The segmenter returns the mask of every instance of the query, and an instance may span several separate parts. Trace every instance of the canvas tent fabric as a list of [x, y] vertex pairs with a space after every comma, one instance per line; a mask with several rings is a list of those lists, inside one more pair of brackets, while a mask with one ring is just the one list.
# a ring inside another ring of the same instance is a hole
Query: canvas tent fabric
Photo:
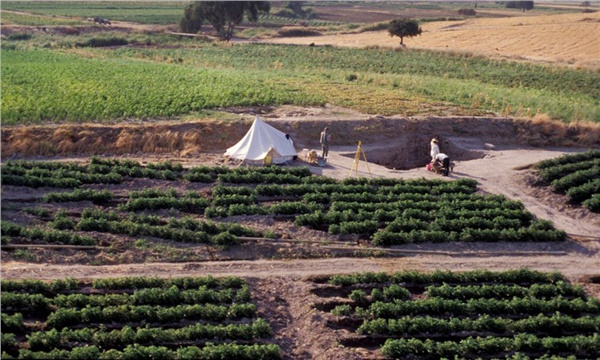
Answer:
[[286, 134], [278, 130], [256, 117], [250, 129], [238, 143], [227, 149], [224, 155], [236, 159], [252, 162], [258, 162], [279, 164], [293, 159], [297, 154], [292, 141]]

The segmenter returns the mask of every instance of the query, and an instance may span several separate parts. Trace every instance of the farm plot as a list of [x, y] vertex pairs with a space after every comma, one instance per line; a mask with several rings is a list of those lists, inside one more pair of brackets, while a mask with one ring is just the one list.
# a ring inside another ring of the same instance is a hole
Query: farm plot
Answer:
[[519, 359], [560, 357], [593, 358], [600, 352], [600, 300], [588, 297], [580, 287], [571, 285], [560, 273], [542, 273], [523, 269], [503, 272], [475, 271], [456, 273], [445, 271], [426, 273], [411, 271], [390, 274], [382, 273], [362, 273], [314, 278], [317, 287], [312, 291], [323, 299], [313, 305], [329, 318], [328, 324], [330, 328], [350, 331], [339, 342], [348, 347], [379, 347], [384, 356], [397, 359], [468, 358], [502, 358]]
[[[480, 115], [492, 113], [532, 116], [537, 113], [547, 113], [553, 118], [568, 122], [577, 120], [598, 121], [598, 74], [585, 70], [552, 69], [542, 66], [493, 61], [474, 57], [412, 50], [399, 52], [382, 49], [354, 49], [254, 44], [238, 44], [227, 46], [179, 44], [173, 49], [142, 49], [138, 48], [80, 49], [81, 39], [71, 39], [70, 50], [39, 49], [43, 40], [34, 38], [23, 42], [13, 42], [2, 47], [2, 86], [3, 90], [2, 117], [6, 125], [64, 121], [75, 122], [178, 117], [214, 109], [238, 106], [275, 106], [289, 104], [300, 106], [322, 106], [328, 103], [369, 114], [404, 115], [427, 114], [440, 106], [457, 114]], [[144, 40], [128, 40], [119, 35], [118, 40], [136, 43]], [[101, 42], [110, 41], [105, 38], [92, 38]]]
[[[101, 234], [108, 234], [137, 239], [148, 237], [181, 244], [203, 244], [227, 248], [252, 239], [279, 239], [283, 234], [264, 227], [260, 229], [240, 224], [240, 220], [252, 216], [265, 217], [299, 227], [307, 227], [318, 233], [346, 241], [362, 240], [377, 246], [389, 246], [413, 243], [442, 242], [490, 242], [563, 241], [566, 236], [565, 232], [558, 230], [548, 221], [536, 219], [520, 202], [508, 200], [503, 196], [477, 194], [476, 181], [467, 179], [453, 181], [417, 179], [413, 180], [350, 178], [343, 181], [312, 175], [307, 167], [263, 167], [230, 168], [223, 166], [201, 166], [187, 169], [170, 162], [142, 165], [134, 161], [92, 158], [89, 164], [46, 162], [9, 161], [2, 168], [2, 184], [40, 188], [32, 203], [17, 205], [9, 200], [3, 202], [2, 244], [51, 244], [100, 246], [111, 246], [111, 240]], [[130, 190], [126, 184], [138, 179], [160, 179], [160, 187], [145, 187], [141, 190]], [[186, 186], [198, 186], [197, 190], [182, 190]], [[75, 190], [63, 191], [71, 186]], [[79, 204], [74, 208], [69, 204]]]
[[277, 359], [281, 358], [280, 348], [271, 341], [272, 331], [268, 322], [257, 316], [257, 307], [252, 302], [252, 292], [245, 280], [235, 277], [216, 278], [208, 276], [166, 279], [137, 277], [98, 279], [90, 283], [73, 279], [55, 280], [50, 283], [32, 280], [5, 280], [1, 281], [2, 297], [2, 358], [53, 359], [120, 359], [143, 358], [183, 359]]
[[600, 150], [591, 150], [587, 152], [576, 154], [567, 154], [557, 158], [543, 161], [539, 163], [535, 166], [539, 173], [540, 178], [556, 192], [566, 195], [570, 202], [579, 203], [593, 212], [600, 212]]

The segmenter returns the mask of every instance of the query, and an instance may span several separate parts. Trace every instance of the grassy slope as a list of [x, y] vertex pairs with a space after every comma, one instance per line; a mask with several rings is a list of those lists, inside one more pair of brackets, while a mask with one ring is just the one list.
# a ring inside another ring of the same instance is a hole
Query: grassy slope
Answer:
[[71, 50], [72, 55], [50, 50], [2, 50], [2, 86], [3, 90], [2, 119], [5, 124], [28, 122], [108, 120], [122, 118], [173, 117], [211, 108], [234, 106], [291, 104], [302, 105], [320, 105], [326, 103], [349, 107], [363, 112], [387, 115], [429, 113], [432, 107], [461, 108], [462, 114], [476, 114], [488, 111], [518, 114], [545, 112], [564, 121], [585, 120], [600, 122], [600, 74], [556, 68], [551, 72], [545, 67], [487, 60], [479, 58], [415, 51], [364, 50], [247, 44], [230, 46], [207, 45], [194, 49], [160, 50], [143, 49], [91, 50]]

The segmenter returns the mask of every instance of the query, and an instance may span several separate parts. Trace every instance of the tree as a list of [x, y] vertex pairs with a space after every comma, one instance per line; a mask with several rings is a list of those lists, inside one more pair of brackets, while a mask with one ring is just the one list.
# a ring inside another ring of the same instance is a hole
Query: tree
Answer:
[[180, 19], [179, 24], [180, 31], [186, 33], [196, 33], [201, 29], [203, 20], [203, 16], [200, 7], [194, 5], [197, 3], [191, 3], [187, 5], [184, 11], [184, 17]]
[[391, 21], [389, 25], [388, 31], [390, 36], [398, 36], [401, 40], [400, 45], [404, 46], [403, 41], [403, 37], [413, 37], [421, 34], [422, 30], [419, 25], [417, 21], [413, 20], [396, 19]]
[[249, 21], [254, 22], [258, 21], [258, 16], [260, 12], [267, 13], [271, 10], [269, 1], [197, 1], [190, 4], [184, 9], [184, 16], [180, 21], [179, 25], [181, 31], [191, 33], [199, 31], [204, 22], [210, 23], [217, 32], [218, 36], [222, 39], [228, 41], [232, 38], [235, 26], [240, 24], [246, 16]]
[[506, 8], [511, 8], [522, 9], [523, 12], [527, 11], [525, 10], [530, 10], [534, 8], [534, 1], [507, 1], [506, 4]]

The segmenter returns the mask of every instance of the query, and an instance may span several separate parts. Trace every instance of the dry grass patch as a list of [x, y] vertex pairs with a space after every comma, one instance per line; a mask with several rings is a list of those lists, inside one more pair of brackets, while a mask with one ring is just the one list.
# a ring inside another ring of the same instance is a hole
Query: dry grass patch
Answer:
[[518, 126], [519, 132], [518, 137], [521, 142], [534, 146], [567, 146], [590, 147], [600, 147], [600, 124], [588, 122], [575, 122], [567, 124], [559, 121], [553, 120], [546, 114], [539, 114], [532, 118], [519, 118], [514, 120]]

